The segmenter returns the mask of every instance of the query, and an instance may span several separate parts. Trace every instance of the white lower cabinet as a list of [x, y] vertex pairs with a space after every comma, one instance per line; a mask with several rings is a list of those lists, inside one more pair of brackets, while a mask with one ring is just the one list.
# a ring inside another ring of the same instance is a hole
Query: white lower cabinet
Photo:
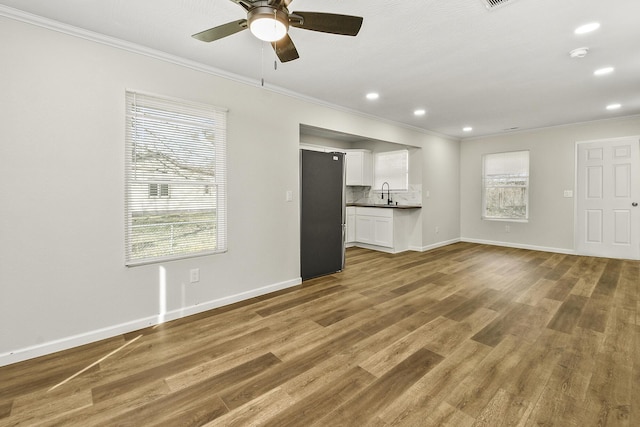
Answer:
[[394, 223], [393, 218], [374, 217], [374, 239], [373, 244], [375, 245], [393, 248], [394, 244]]
[[355, 207], [346, 207], [346, 234], [345, 243], [350, 244], [356, 242], [356, 218]]
[[355, 241], [361, 243], [391, 248], [394, 246], [393, 241], [394, 237], [393, 226], [393, 209], [368, 208], [364, 207], [357, 207], [355, 215], [356, 230], [355, 233]]
[[396, 253], [409, 250], [414, 233], [419, 233], [418, 224], [421, 212], [417, 209], [405, 209], [362, 207], [347, 207], [347, 234], [346, 243], [350, 246], [357, 246], [392, 253]]

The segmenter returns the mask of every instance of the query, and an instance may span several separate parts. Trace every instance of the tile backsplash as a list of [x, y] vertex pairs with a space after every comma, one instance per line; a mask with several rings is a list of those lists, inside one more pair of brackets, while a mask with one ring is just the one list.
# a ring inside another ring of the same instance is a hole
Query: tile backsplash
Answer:
[[[372, 187], [364, 186], [346, 186], [346, 202], [349, 203], [376, 204], [382, 204], [386, 203], [386, 190], [384, 202], [381, 198], [381, 193], [379, 189], [373, 189]], [[415, 185], [409, 185], [408, 191], [398, 192], [391, 191], [390, 194], [393, 202], [398, 202], [399, 205], [422, 205], [422, 184], [417, 184]]]

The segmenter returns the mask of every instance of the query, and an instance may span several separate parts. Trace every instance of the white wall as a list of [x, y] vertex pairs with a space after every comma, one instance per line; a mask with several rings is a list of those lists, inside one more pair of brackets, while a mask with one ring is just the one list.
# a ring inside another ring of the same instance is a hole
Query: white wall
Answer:
[[[448, 218], [454, 223], [459, 210], [457, 188], [459, 142], [427, 134], [389, 123], [296, 99], [177, 64], [5, 18], [0, 18], [0, 56], [2, 63], [0, 118], [0, 325], [0, 365], [105, 337], [228, 303], [299, 283], [299, 127], [300, 123], [423, 148], [423, 185], [433, 188], [440, 182], [447, 181], [446, 197], [432, 195], [427, 222]], [[225, 254], [130, 268], [124, 267], [124, 126], [125, 88], [228, 107], [229, 252]], [[200, 283], [189, 284], [189, 269], [200, 268]], [[294, 203], [285, 202], [285, 191], [294, 191]], [[456, 227], [450, 225], [446, 235], [456, 236]], [[163, 268], [167, 275], [164, 285], [161, 279]]]
[[[463, 141], [461, 145], [460, 167], [461, 173], [461, 235], [463, 240], [478, 241], [570, 253], [574, 252], [574, 199], [563, 197], [564, 190], [575, 190], [575, 142], [580, 141], [636, 135], [640, 135], [640, 116], [598, 121], [502, 135]], [[522, 223], [481, 220], [481, 188], [482, 158], [483, 154], [518, 150], [530, 150], [530, 217], [528, 223]], [[505, 232], [506, 224], [510, 225], [510, 233]]]
[[[457, 241], [460, 236], [460, 171], [459, 167], [460, 151], [461, 144], [453, 144], [440, 138], [431, 137], [428, 142], [422, 146], [423, 165], [422, 174], [423, 183], [422, 187], [423, 201], [422, 213], [423, 217], [422, 227], [423, 241], [422, 247], [426, 249], [439, 246], [444, 242], [450, 242]], [[439, 232], [435, 232], [437, 226]]]

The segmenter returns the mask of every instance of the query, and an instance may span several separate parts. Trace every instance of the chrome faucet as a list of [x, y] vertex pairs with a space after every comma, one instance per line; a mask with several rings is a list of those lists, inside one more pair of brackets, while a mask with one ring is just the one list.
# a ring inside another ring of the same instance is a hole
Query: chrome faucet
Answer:
[[390, 187], [388, 182], [385, 182], [382, 184], [381, 193], [382, 191], [381, 198], [384, 199], [384, 189], [385, 183], [387, 186], [387, 204], [390, 205], [392, 204], [392, 200], [390, 198]]

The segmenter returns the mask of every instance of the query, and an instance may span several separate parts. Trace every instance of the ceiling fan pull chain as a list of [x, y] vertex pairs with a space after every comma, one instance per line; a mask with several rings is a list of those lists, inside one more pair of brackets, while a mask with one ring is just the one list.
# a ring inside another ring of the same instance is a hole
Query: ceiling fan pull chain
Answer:
[[[274, 9], [274, 19], [273, 17], [274, 23], [274, 29], [275, 29], [277, 21], [277, 11], [278, 10]], [[274, 58], [274, 70], [277, 70], [277, 62]], [[274, 42], [274, 46], [277, 48], [278, 39]], [[275, 50], [277, 50], [276, 48]]]
[[261, 43], [261, 59], [260, 63], [261, 67], [261, 86], [264, 87], [264, 43], [265, 42]]

